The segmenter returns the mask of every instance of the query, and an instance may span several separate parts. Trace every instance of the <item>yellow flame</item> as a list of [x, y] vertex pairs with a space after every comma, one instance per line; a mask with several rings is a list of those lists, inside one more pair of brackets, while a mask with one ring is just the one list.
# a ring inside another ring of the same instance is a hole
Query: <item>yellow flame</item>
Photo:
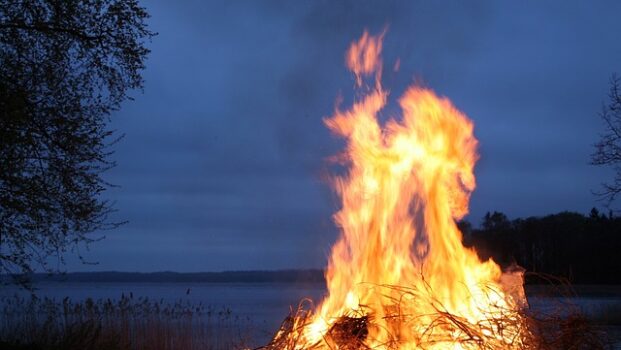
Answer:
[[459, 328], [439, 322], [436, 315], [444, 313], [478, 326], [492, 348], [519, 347], [514, 340], [522, 330], [517, 326], [504, 325], [494, 317], [496, 312], [508, 311], [512, 317], [519, 317], [519, 313], [510, 313], [519, 309], [525, 301], [521, 275], [504, 275], [498, 265], [491, 261], [481, 261], [474, 250], [464, 248], [456, 222], [467, 214], [470, 195], [475, 188], [474, 166], [478, 158], [477, 141], [473, 134], [473, 123], [446, 98], [439, 97], [431, 90], [416, 86], [409, 87], [399, 100], [402, 113], [401, 120], [390, 120], [381, 126], [377, 115], [387, 103], [388, 94], [381, 86], [381, 54], [383, 34], [371, 37], [366, 31], [359, 41], [353, 43], [346, 56], [346, 65], [355, 74], [357, 87], [362, 87], [365, 78], [374, 77], [374, 85], [346, 111], [337, 111], [325, 121], [329, 129], [347, 140], [347, 148], [343, 157], [349, 168], [348, 174], [335, 180], [335, 188], [342, 201], [342, 209], [333, 216], [342, 233], [332, 250], [326, 275], [328, 295], [315, 311], [311, 323], [304, 326], [298, 335], [302, 340], [294, 348], [339, 348], [337, 343], [331, 343], [327, 332], [342, 316], [365, 315], [372, 318], [363, 344], [371, 348], [428, 349], [456, 349], [469, 348], [460, 338], [464, 336]]

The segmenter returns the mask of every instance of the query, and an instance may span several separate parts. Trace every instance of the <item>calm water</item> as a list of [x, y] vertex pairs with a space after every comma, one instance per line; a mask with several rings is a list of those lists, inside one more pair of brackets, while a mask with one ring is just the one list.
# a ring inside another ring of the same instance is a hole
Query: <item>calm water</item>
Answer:
[[[296, 308], [301, 300], [305, 298], [310, 298], [315, 301], [320, 301], [326, 291], [323, 284], [261, 283], [228, 283], [224, 284], [212, 283], [199, 283], [193, 284], [173, 283], [67, 283], [49, 282], [37, 284], [35, 293], [39, 297], [48, 297], [58, 300], [68, 297], [74, 302], [82, 301], [88, 298], [97, 299], [120, 299], [123, 295], [128, 296], [132, 294], [134, 299], [144, 297], [157, 301], [162, 300], [166, 302], [186, 301], [195, 304], [200, 304], [217, 310], [230, 309], [233, 316], [239, 317], [248, 322], [259, 344], [268, 342], [292, 308]], [[28, 296], [28, 293], [13, 287], [2, 287], [0, 291], [0, 297], [8, 297], [18, 294]]]
[[[146, 297], [153, 300], [171, 302], [180, 300], [203, 305], [217, 309], [229, 308], [233, 315], [245, 319], [255, 329], [258, 343], [267, 342], [292, 308], [296, 308], [301, 299], [308, 298], [319, 302], [325, 293], [324, 284], [258, 283], [228, 283], [224, 284], [212, 283], [197, 283], [193, 284], [179, 283], [67, 283], [49, 282], [38, 284], [36, 294], [41, 297], [49, 297], [58, 300], [68, 297], [75, 302], [87, 299], [118, 299], [123, 295], [128, 296], [132, 294], [134, 298]], [[590, 296], [561, 301], [579, 306], [585, 314], [597, 316], [601, 314], [608, 318], [612, 318], [615, 325], [606, 326], [607, 331], [617, 340], [621, 350], [621, 334], [619, 325], [621, 318], [621, 295]], [[544, 309], [551, 304], [558, 308], [559, 299], [534, 297], [529, 299], [531, 307]], [[0, 297], [18, 294], [28, 295], [29, 294], [14, 287], [2, 287], [0, 291]]]

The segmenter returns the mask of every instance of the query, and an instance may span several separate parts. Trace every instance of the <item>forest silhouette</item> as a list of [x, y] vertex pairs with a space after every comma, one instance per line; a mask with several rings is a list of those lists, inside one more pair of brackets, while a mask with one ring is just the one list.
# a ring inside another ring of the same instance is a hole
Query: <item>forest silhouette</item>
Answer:
[[562, 279], [574, 284], [621, 284], [621, 265], [618, 260], [621, 249], [621, 217], [615, 216], [612, 211], [605, 214], [593, 208], [588, 216], [573, 212], [563, 212], [540, 217], [521, 218], [510, 220], [505, 214], [495, 211], [485, 215], [479, 228], [473, 228], [472, 224], [464, 220], [458, 224], [464, 235], [464, 244], [475, 248], [482, 260], [491, 258], [506, 269], [516, 264], [526, 270], [526, 283], [540, 283], [542, 278]]

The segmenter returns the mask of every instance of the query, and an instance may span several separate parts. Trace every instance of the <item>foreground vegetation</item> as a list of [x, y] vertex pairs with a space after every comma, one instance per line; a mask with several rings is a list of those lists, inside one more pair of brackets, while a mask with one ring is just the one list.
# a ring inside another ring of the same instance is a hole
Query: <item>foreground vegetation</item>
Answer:
[[[137, 298], [130, 294], [117, 299], [87, 300], [73, 303], [68, 297], [60, 301], [46, 298], [16, 296], [0, 298], [0, 350], [191, 350], [195, 349], [216, 350], [227, 350], [242, 349], [251, 345], [257, 346], [257, 331], [250, 319], [235, 316], [228, 308], [218, 309], [184, 301], [168, 302]], [[540, 285], [527, 288], [531, 305], [530, 318], [539, 320], [540, 332], [549, 336], [550, 349], [564, 348], [568, 344], [589, 344], [583, 349], [608, 348], [606, 344], [618, 344], [621, 340], [621, 303], [603, 303], [595, 308], [591, 305], [584, 308], [570, 301], [577, 296], [607, 296], [609, 288], [588, 286], [586, 292], [578, 289], [576, 294], [563, 286]]]
[[144, 298], [134, 298], [131, 294], [116, 300], [96, 300], [88, 299], [83, 302], [72, 302], [68, 297], [61, 301], [33, 296], [29, 298], [17, 296], [2, 299], [2, 317], [0, 321], [0, 349], [35, 350], [184, 350], [238, 349], [250, 339], [250, 331], [249, 320], [234, 316], [229, 309], [218, 309], [181, 302], [167, 303], [163, 301], [154, 301]]

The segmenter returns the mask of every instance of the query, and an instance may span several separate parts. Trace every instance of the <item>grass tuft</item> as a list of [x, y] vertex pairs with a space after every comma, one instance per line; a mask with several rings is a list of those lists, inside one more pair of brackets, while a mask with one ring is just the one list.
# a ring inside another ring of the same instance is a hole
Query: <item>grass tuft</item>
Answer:
[[0, 298], [3, 316], [0, 320], [0, 350], [171, 350], [199, 350], [241, 349], [250, 339], [250, 320], [234, 316], [230, 309], [224, 308], [219, 309], [178, 301], [172, 303], [128, 296], [123, 296], [117, 300], [106, 299], [100, 300], [87, 299], [82, 302], [72, 302], [68, 297], [60, 301], [48, 298], [26, 297], [17, 296]]

